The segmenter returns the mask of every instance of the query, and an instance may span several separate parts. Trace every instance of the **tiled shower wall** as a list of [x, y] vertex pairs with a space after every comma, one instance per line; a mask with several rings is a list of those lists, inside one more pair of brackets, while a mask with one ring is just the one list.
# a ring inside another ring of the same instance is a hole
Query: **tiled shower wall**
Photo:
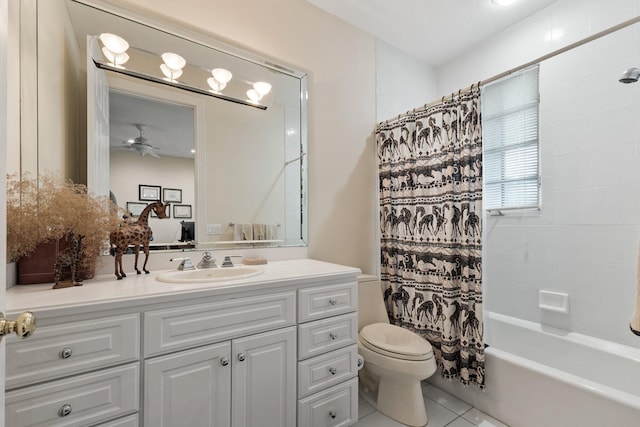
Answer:
[[[540, 146], [542, 211], [485, 218], [485, 307], [490, 310], [640, 348], [640, 339], [629, 332], [628, 324], [634, 308], [636, 287], [635, 270], [640, 232], [640, 83], [625, 85], [618, 82], [619, 75], [628, 67], [640, 67], [639, 43], [640, 23], [542, 62], [540, 70]], [[438, 70], [440, 93], [448, 93], [523, 63], [634, 17], [640, 9], [640, 1], [632, 0], [596, 1], [561, 0], [538, 14], [496, 36], [488, 43]], [[541, 288], [570, 294], [570, 314], [543, 312], [538, 307], [538, 292]]]

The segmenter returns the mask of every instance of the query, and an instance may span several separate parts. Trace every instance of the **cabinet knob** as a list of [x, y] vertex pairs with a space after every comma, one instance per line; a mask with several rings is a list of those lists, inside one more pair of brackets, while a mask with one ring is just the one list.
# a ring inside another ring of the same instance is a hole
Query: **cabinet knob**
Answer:
[[223, 357], [222, 359], [221, 357], [220, 363], [222, 366], [226, 366], [229, 365], [229, 359], [225, 357]]
[[329, 337], [333, 340], [337, 339], [338, 336], [337, 335], [335, 332], [330, 332]]
[[34, 314], [30, 312], [25, 312], [18, 316], [17, 321], [10, 321], [5, 319], [4, 315], [0, 312], [0, 337], [14, 332], [21, 338], [27, 338], [32, 335], [36, 328], [36, 318]]
[[337, 371], [336, 368], [332, 367], [329, 367], [328, 369], [331, 375], [335, 375]]
[[70, 347], [66, 347], [59, 353], [60, 358], [65, 359], [67, 359], [71, 357], [72, 355], [72, 350]]
[[335, 419], [337, 416], [337, 412], [333, 410], [332, 409], [329, 413], [329, 417], [332, 419]]
[[336, 305], [337, 303], [337, 299], [335, 298], [330, 298], [329, 300], [329, 304], [332, 305]]
[[65, 417], [72, 413], [72, 408], [70, 404], [65, 404], [59, 409], [58, 414], [61, 417]]
[[239, 353], [237, 357], [239, 361], [244, 361], [246, 358], [246, 354], [244, 353]]

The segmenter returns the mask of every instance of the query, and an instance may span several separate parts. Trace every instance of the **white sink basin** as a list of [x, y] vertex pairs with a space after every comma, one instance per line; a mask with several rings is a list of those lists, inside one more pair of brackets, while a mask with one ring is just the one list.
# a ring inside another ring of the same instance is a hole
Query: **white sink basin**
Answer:
[[255, 267], [245, 266], [232, 267], [204, 269], [181, 271], [174, 271], [161, 274], [156, 277], [156, 281], [171, 283], [197, 283], [227, 281], [243, 279], [261, 274], [263, 271]]

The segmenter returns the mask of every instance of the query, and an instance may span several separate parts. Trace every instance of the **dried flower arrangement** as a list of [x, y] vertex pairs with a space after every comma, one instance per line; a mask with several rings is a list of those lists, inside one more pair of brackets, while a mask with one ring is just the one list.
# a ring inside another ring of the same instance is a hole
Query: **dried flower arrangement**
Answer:
[[109, 232], [118, 227], [120, 222], [116, 206], [106, 197], [97, 197], [90, 194], [85, 186], [61, 179], [51, 174], [44, 174], [35, 178], [25, 174], [21, 178], [16, 174], [9, 174], [7, 178], [7, 256], [10, 263], [32, 253], [40, 243], [51, 242], [71, 236], [82, 236], [82, 265], [86, 267], [94, 264], [99, 254], [108, 247]]

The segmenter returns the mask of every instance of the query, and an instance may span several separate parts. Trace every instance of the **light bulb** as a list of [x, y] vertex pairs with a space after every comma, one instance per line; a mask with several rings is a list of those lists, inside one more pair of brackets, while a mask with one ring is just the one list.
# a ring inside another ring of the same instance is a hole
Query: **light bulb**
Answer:
[[254, 89], [251, 89], [247, 91], [247, 96], [248, 96], [250, 101], [254, 103], [258, 103], [260, 101], [261, 97], [259, 93]]
[[225, 88], [226, 84], [224, 83], [220, 83], [219, 81], [212, 77], [211, 77], [207, 79], [208, 86], [209, 85], [213, 91], [217, 93], [221, 91]]
[[225, 69], [221, 68], [216, 68], [211, 71], [211, 72], [215, 80], [216, 80], [224, 86], [225, 85], [230, 81], [232, 77], [232, 73], [229, 71]]
[[271, 89], [271, 85], [269, 83], [263, 82], [257, 82], [253, 84], [253, 87], [258, 94], [262, 97], [268, 93], [269, 93]]
[[99, 38], [107, 49], [115, 54], [122, 54], [130, 47], [127, 41], [121, 37], [114, 34], [108, 33], [101, 33]]
[[182, 75], [182, 70], [179, 69], [177, 70], [172, 69], [165, 64], [160, 64], [160, 68], [162, 72], [168, 80], [172, 81], [178, 78]]
[[115, 53], [110, 51], [106, 46], [102, 48], [102, 52], [109, 62], [117, 68], [125, 68], [121, 65], [126, 63], [129, 59], [129, 55], [126, 53]]
[[170, 52], [166, 52], [161, 55], [162, 59], [168, 68], [175, 71], [181, 70], [186, 64], [186, 60], [181, 56], [177, 54]]

